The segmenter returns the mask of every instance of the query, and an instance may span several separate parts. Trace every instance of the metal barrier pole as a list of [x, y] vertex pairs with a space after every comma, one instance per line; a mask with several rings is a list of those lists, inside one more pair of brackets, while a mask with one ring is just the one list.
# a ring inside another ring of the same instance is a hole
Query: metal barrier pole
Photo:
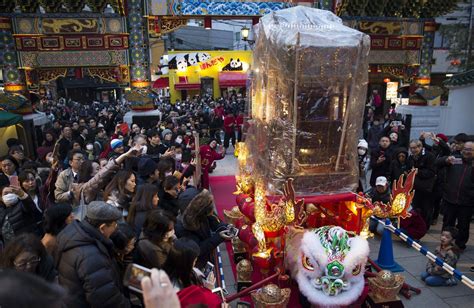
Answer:
[[438, 257], [428, 250], [426, 247], [422, 246], [400, 230], [400, 229], [394, 227], [392, 224], [386, 225], [384, 221], [380, 220], [376, 216], [371, 216], [371, 219], [375, 220], [380, 224], [384, 225], [384, 228], [388, 229], [399, 237], [409, 245], [416, 250], [427, 257], [430, 260], [434, 262], [445, 270], [463, 283], [470, 288], [474, 290], [474, 282], [466, 276], [462, 274], [459, 270], [455, 269]]

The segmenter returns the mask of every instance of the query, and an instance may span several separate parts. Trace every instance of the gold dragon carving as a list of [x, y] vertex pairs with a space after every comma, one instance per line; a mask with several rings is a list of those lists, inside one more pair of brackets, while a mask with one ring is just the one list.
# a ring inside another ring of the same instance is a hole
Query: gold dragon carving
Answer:
[[[159, 35], [171, 32], [180, 28], [187, 25], [188, 19], [186, 18], [171, 18], [161, 17], [163, 18], [149, 20], [149, 31], [156, 35]], [[155, 32], [155, 27], [157, 22], [160, 30], [160, 32]]]
[[385, 34], [387, 35], [400, 34], [401, 30], [402, 30], [401, 23], [397, 22], [360, 22], [359, 26], [359, 30], [366, 33], [371, 34]]
[[83, 32], [84, 29], [89, 29], [93, 31], [98, 28], [97, 20], [93, 19], [43, 19], [42, 26], [45, 32], [60, 33], [68, 32]]
[[93, 77], [97, 77], [104, 80], [112, 82], [116, 82], [117, 80], [116, 75], [116, 71], [115, 73], [114, 69], [106, 68], [87, 68], [89, 75]]

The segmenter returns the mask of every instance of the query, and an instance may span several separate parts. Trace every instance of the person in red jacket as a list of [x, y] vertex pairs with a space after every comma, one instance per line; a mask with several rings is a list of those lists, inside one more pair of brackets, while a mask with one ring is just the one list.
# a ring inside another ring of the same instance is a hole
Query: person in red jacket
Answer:
[[405, 219], [401, 218], [400, 221], [400, 229], [409, 236], [413, 239], [417, 241], [421, 239], [427, 232], [427, 227], [425, 222], [422, 217], [417, 210], [412, 208], [409, 212], [411, 216]]
[[215, 108], [214, 109], [214, 113], [216, 117], [220, 117], [222, 119], [224, 116], [224, 107], [219, 103], [217, 103]]
[[215, 139], [211, 139], [208, 145], [202, 145], [199, 152], [201, 159], [202, 175], [201, 180], [201, 184], [202, 188], [209, 189], [209, 171], [213, 165], [215, 160], [219, 160], [225, 158], [225, 151], [223, 148], [219, 154], [216, 150], [217, 142]]
[[234, 115], [230, 112], [226, 112], [226, 114], [224, 118], [224, 133], [225, 131], [224, 143], [225, 153], [229, 145], [229, 141], [231, 140], [233, 146], [235, 149], [235, 119]]

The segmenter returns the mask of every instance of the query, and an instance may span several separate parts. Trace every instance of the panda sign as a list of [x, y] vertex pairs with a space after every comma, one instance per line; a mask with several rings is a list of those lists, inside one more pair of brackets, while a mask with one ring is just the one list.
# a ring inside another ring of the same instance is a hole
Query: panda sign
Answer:
[[247, 84], [247, 74], [252, 62], [252, 51], [236, 50], [205, 50], [203, 51], [170, 51], [168, 55], [163, 57], [160, 69], [164, 72], [168, 72], [167, 76], [169, 81], [170, 97], [172, 101], [180, 100], [189, 95], [193, 95], [200, 94], [203, 90], [203, 84], [207, 83], [206, 92], [211, 86], [213, 96], [219, 97], [227, 88], [232, 88], [242, 90], [246, 88]]
[[211, 59], [211, 55], [209, 53], [201, 52], [194, 52], [192, 53], [180, 53], [169, 55], [168, 69], [176, 69], [180, 71], [184, 71], [188, 66], [193, 66]]

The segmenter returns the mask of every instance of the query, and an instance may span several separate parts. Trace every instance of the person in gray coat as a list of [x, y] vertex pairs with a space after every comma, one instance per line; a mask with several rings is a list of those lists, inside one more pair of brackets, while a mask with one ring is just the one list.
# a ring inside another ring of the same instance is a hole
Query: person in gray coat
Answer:
[[93, 201], [88, 206], [87, 213], [84, 221], [75, 221], [67, 226], [57, 237], [57, 248], [54, 257], [59, 274], [59, 284], [67, 289], [69, 295], [66, 300], [66, 307], [129, 307], [130, 303], [122, 292], [122, 285], [117, 265], [114, 258], [113, 243], [109, 238], [117, 226], [117, 221], [122, 220], [122, 214], [119, 209], [102, 201]]

